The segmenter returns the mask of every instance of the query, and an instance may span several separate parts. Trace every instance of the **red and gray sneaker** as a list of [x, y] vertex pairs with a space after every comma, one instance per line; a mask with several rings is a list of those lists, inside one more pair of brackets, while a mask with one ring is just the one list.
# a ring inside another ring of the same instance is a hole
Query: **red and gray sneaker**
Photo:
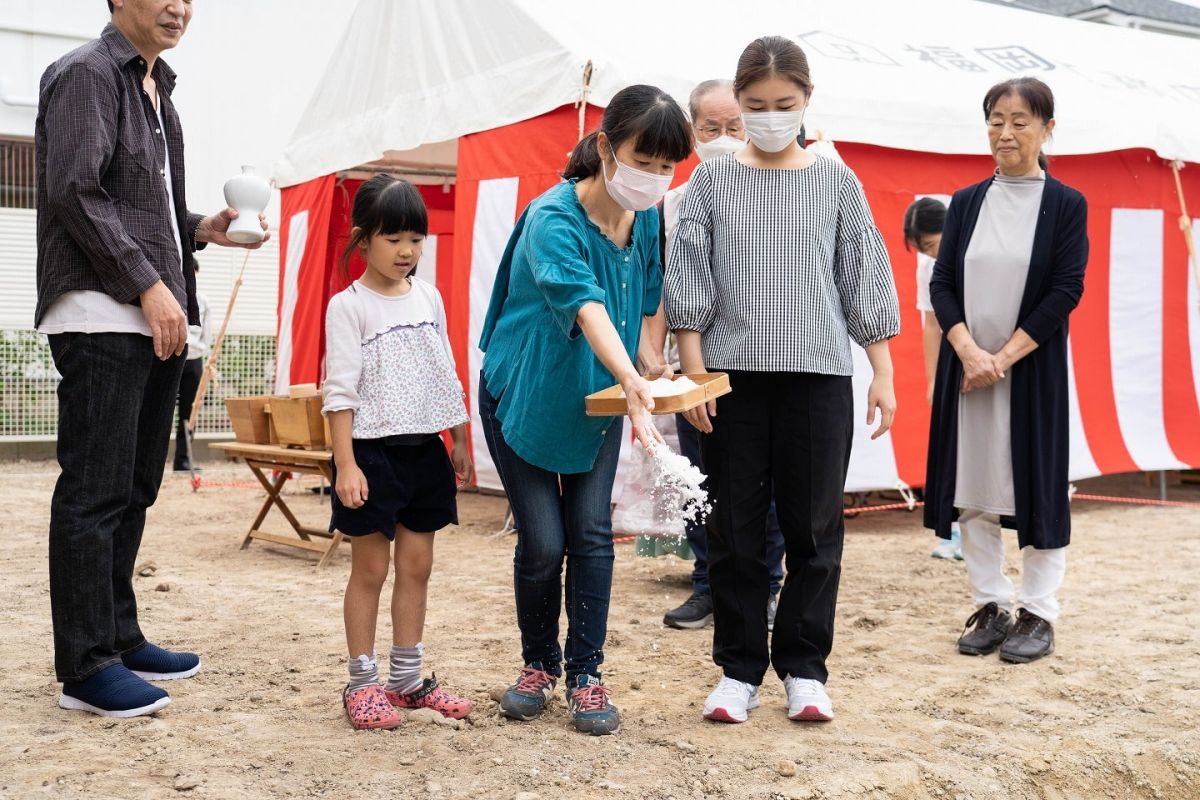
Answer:
[[576, 730], [596, 736], [616, 733], [619, 729], [619, 711], [609, 700], [611, 692], [597, 676], [581, 674], [568, 683], [567, 690], [568, 713]]
[[534, 662], [523, 667], [517, 681], [505, 691], [500, 701], [500, 707], [503, 714], [511, 718], [523, 721], [529, 721], [540, 715], [553, 693], [558, 678], [544, 669], [540, 662]]
[[469, 699], [450, 694], [439, 686], [435, 675], [424, 680], [421, 687], [412, 693], [399, 693], [385, 690], [385, 696], [392, 706], [405, 709], [430, 708], [450, 719], [462, 719], [469, 715], [474, 705]]

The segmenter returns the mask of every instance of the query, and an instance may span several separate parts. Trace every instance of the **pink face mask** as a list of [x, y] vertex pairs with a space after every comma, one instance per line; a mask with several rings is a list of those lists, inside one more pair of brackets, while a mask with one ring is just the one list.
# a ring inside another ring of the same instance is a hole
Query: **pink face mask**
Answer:
[[655, 205], [667, 192], [673, 179], [673, 173], [668, 175], [659, 175], [638, 170], [620, 161], [609, 146], [617, 169], [610, 179], [603, 161], [601, 165], [607, 190], [614, 201], [627, 210], [634, 211], [644, 211]]

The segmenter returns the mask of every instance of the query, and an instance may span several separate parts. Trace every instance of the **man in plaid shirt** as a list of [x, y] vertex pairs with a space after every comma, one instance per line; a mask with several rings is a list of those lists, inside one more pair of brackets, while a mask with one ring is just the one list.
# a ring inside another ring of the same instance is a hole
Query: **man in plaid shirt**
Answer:
[[37, 328], [48, 336], [55, 365], [60, 373], [58, 459], [62, 470], [52, 499], [49, 544], [50, 583], [57, 679], [63, 683], [59, 706], [118, 718], [152, 713], [170, 702], [166, 692], [146, 681], [191, 677], [201, 664], [195, 654], [169, 652], [147, 641], [139, 627], [132, 578], [148, 507], [154, 503], [164, 470], [177, 389], [184, 360], [188, 323], [199, 324], [193, 252], [209, 243], [236, 247], [225, 235], [237, 212], [230, 208], [208, 218], [186, 211], [182, 130], [171, 97], [176, 75], [158, 55], [178, 44], [192, 16], [191, 0], [110, 0], [112, 20], [99, 37], [51, 64], [42, 77], [36, 126], [37, 180]]

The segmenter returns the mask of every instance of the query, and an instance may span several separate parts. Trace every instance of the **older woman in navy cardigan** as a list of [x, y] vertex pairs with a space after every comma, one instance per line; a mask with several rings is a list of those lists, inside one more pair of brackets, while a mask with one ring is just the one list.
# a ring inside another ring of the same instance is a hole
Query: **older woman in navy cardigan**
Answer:
[[[1053, 652], [1059, 590], [1066, 572], [1066, 547], [1070, 542], [1067, 337], [1069, 316], [1081, 297], [1088, 250], [1085, 197], [1047, 174], [1042, 148], [1054, 128], [1054, 100], [1050, 88], [1035, 78], [1019, 78], [991, 87], [983, 103], [991, 150], [998, 168], [991, 178], [956, 192], [949, 209], [931, 284], [931, 299], [948, 346], [940, 349], [933, 405], [926, 487], [925, 525], [946, 539], [955, 518], [962, 524], [962, 549], [975, 608], [957, 645], [963, 654], [986, 655], [999, 649], [1002, 660], [1024, 664]], [[1023, 559], [1021, 587], [1014, 601], [1014, 586], [1005, 574], [1002, 528], [1015, 528]]]

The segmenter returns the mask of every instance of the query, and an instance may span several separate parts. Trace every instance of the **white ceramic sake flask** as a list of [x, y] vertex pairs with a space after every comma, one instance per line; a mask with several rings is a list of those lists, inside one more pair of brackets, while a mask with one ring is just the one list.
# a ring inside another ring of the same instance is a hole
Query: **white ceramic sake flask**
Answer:
[[228, 180], [224, 186], [224, 194], [227, 205], [238, 211], [239, 215], [230, 225], [227, 235], [230, 240], [240, 244], [252, 244], [262, 241], [264, 233], [258, 218], [269, 202], [271, 191], [269, 184], [255, 174], [252, 166], [242, 166], [242, 173]]

